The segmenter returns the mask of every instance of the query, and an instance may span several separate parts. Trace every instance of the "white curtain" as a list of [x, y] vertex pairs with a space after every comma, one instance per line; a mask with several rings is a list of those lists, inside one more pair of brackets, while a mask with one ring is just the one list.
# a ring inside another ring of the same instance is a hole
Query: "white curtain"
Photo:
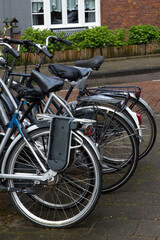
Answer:
[[43, 8], [43, 0], [32, 0], [32, 12], [35, 13], [42, 12]]
[[51, 11], [56, 11], [61, 12], [62, 10], [62, 0], [50, 0], [50, 3]]
[[95, 0], [85, 0], [85, 9], [88, 10], [94, 10], [95, 8]]
[[32, 11], [33, 13], [37, 13], [41, 11], [42, 12], [41, 10], [43, 9], [43, 2], [38, 2], [40, 3], [36, 2], [38, 3], [32, 3]]
[[70, 11], [74, 10], [78, 10], [78, 0], [67, 0], [67, 9]]

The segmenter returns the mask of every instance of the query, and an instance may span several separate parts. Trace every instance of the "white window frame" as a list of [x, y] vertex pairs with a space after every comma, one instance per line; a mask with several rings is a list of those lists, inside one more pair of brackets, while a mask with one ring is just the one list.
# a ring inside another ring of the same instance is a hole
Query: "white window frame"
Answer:
[[62, 20], [63, 24], [51, 24], [50, 4], [50, 0], [43, 0], [44, 8], [44, 25], [33, 25], [33, 21], [31, 25], [35, 28], [44, 29], [46, 28], [51, 29], [57, 29], [74, 28], [91, 27], [96, 26], [100, 26], [101, 24], [100, 4], [100, 0], [95, 0], [95, 22], [89, 22], [85, 23], [85, 11], [84, 0], [78, 0], [79, 14], [78, 13], [79, 19], [78, 23], [67, 23], [67, 0], [62, 0]]
[[44, 7], [44, 2], [46, 1], [42, 0], [38, 0], [40, 1], [33, 0], [32, 2], [31, 0], [31, 6], [32, 18], [32, 24], [33, 28], [35, 26], [42, 26], [42, 28], [45, 24], [45, 23], [44, 21], [44, 25], [33, 25], [33, 14], [34, 16], [43, 15], [43, 18], [45, 18], [45, 15], [44, 8], [42, 13], [35, 12], [35, 14], [32, 10], [33, 10], [32, 7], [32, 3], [35, 3], [33, 2], [37, 3], [42, 2], [43, 4], [43, 9]]

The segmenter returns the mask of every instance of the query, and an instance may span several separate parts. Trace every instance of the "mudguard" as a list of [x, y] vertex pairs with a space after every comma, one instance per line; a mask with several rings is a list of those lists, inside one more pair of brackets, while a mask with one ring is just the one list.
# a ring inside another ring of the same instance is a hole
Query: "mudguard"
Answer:
[[[146, 108], [151, 114], [154, 118], [154, 113], [150, 106], [141, 98], [138, 98], [138, 101], [143, 104]], [[132, 93], [130, 93], [130, 98], [134, 98], [132, 99], [137, 100], [136, 96]]]
[[[23, 138], [22, 137], [19, 133], [18, 135], [12, 142], [8, 148], [3, 159], [2, 165], [1, 168], [1, 173], [5, 173], [6, 164], [9, 156], [11, 152], [14, 147], [18, 142], [19, 141]], [[26, 130], [27, 134], [28, 133], [37, 129], [38, 129], [38, 126], [36, 125], [34, 125], [32, 126], [27, 129]]]

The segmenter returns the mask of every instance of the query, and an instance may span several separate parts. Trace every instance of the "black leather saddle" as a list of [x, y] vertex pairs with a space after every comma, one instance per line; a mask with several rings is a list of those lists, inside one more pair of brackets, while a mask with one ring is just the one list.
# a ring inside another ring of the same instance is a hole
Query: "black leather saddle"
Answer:
[[56, 76], [57, 76], [63, 79], [67, 79], [69, 81], [76, 81], [86, 76], [92, 72], [93, 71], [89, 68], [80, 68], [72, 66], [56, 64], [50, 64], [48, 67], [49, 71]]
[[61, 80], [55, 77], [50, 77], [46, 76], [39, 72], [35, 70], [33, 70], [31, 74], [31, 76], [33, 79], [38, 85], [43, 93], [48, 94], [46, 93], [58, 91], [62, 89], [64, 82]]
[[75, 66], [81, 67], [90, 68], [94, 70], [98, 70], [104, 61], [104, 57], [100, 55], [101, 56], [96, 56], [92, 58], [85, 60], [81, 60], [75, 61]]

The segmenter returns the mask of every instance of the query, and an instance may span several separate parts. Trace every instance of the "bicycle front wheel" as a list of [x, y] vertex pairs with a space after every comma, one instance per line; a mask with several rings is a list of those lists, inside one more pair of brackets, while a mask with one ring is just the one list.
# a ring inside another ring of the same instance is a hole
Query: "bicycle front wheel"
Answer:
[[[33, 222], [43, 226], [59, 228], [71, 226], [83, 220], [94, 208], [99, 198], [101, 191], [101, 171], [99, 162], [93, 150], [86, 140], [78, 138], [74, 135], [74, 144], [78, 146], [71, 155], [71, 163], [67, 169], [57, 174], [53, 181], [37, 182], [29, 180], [15, 179], [8, 180], [8, 186], [13, 188], [34, 190], [34, 194], [28, 194], [21, 191], [21, 193], [15, 192], [11, 192], [10, 194], [14, 204], [23, 215]], [[17, 144], [13, 150], [8, 161], [8, 173], [13, 174], [26, 173], [37, 173], [38, 175], [42, 174], [42, 170], [23, 139], [17, 143]], [[29, 136], [32, 140], [31, 144], [34, 150], [47, 169], [49, 169], [47, 163], [42, 157], [42, 151], [45, 156], [48, 151], [49, 130], [47, 129], [38, 129], [30, 133]], [[37, 145], [41, 152], [37, 150]]]

